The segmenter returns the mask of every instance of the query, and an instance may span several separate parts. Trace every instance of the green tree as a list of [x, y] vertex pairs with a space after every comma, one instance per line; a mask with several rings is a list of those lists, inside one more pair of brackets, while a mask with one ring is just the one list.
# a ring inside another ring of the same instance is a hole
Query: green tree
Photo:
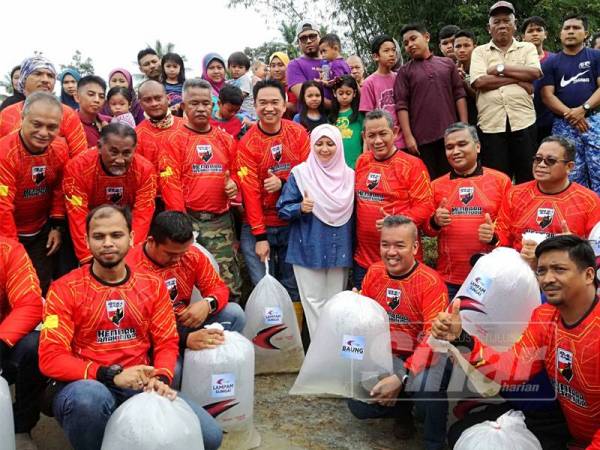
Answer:
[[82, 76], [94, 74], [94, 67], [92, 59], [88, 57], [84, 59], [82, 54], [79, 50], [75, 50], [75, 52], [70, 63], [65, 65], [60, 63], [60, 70], [62, 71], [68, 68], [74, 68], [79, 71]]

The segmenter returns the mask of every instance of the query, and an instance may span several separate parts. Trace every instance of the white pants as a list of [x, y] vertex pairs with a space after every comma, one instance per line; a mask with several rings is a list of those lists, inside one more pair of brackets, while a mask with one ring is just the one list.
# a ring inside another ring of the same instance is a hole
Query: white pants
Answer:
[[312, 269], [296, 265], [293, 265], [294, 272], [298, 287], [300, 297], [306, 319], [309, 333], [312, 340], [316, 331], [319, 315], [326, 301], [336, 294], [346, 289], [349, 268]]

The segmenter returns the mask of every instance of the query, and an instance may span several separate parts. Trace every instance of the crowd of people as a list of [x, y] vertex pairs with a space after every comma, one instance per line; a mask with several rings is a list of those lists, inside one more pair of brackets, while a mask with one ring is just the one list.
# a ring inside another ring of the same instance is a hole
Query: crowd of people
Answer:
[[[354, 289], [378, 302], [389, 315], [395, 373], [374, 384], [369, 401], [349, 400], [349, 411], [358, 418], [393, 417], [395, 438], [408, 439], [415, 435], [411, 403], [398, 398], [411, 397], [423, 422], [426, 449], [452, 447], [466, 428], [515, 407], [524, 411], [527, 425], [545, 449], [600, 448], [600, 318], [594, 250], [586, 240], [600, 217], [600, 50], [588, 47], [588, 20], [576, 14], [565, 17], [560, 31], [561, 51], [552, 54], [543, 47], [549, 32], [542, 17], [529, 17], [517, 28], [514, 5], [500, 0], [489, 8], [489, 43], [478, 43], [473, 32], [450, 24], [439, 32], [439, 56], [432, 54], [430, 34], [422, 24], [407, 24], [399, 30], [400, 43], [388, 35], [373, 36], [370, 51], [376, 70], [367, 77], [361, 57], [343, 58], [340, 38], [334, 34], [320, 35], [318, 24], [307, 18], [295, 30], [301, 55], [292, 60], [283, 51], [272, 54], [267, 62], [252, 61], [241, 51], [224, 58], [215, 52], [204, 56], [202, 78], [186, 79], [183, 59], [173, 52], [160, 57], [149, 47], [136, 56], [145, 80], [135, 87], [129, 71], [115, 67], [106, 79], [69, 68], [60, 73], [43, 55], [27, 58], [10, 73], [16, 90], [0, 107], [0, 357], [3, 376], [16, 385], [14, 411], [18, 449], [36, 449], [30, 434], [42, 412], [57, 419], [74, 449], [99, 449], [109, 416], [123, 401], [146, 389], [174, 399], [180, 384], [184, 350], [210, 349], [223, 343], [223, 332], [203, 326], [218, 321], [230, 332], [244, 329], [244, 304], [249, 290], [269, 271], [287, 290], [303, 323], [304, 344], [309, 345], [326, 300], [345, 289]], [[523, 337], [507, 353], [499, 353], [462, 329], [459, 300], [451, 303], [471, 269], [476, 256], [500, 246], [515, 248], [537, 276], [544, 304], [535, 310]], [[474, 366], [503, 374], [505, 383], [537, 382], [556, 393], [556, 399], [521, 406], [512, 400], [464, 416], [448, 430], [446, 389], [453, 366], [447, 358], [434, 364], [426, 356], [428, 335], [454, 343]], [[205, 449], [219, 448], [223, 433], [213, 416], [187, 399], [200, 421]], [[423, 236], [436, 237], [438, 258], [434, 269], [423, 263]], [[528, 371], [515, 371], [514, 358], [532, 361]], [[205, 248], [218, 262], [217, 270], [195, 243]], [[194, 286], [204, 299], [190, 302]], [[590, 45], [600, 48], [600, 36], [594, 35]], [[424, 380], [438, 378], [435, 391]], [[402, 63], [400, 45], [411, 59]], [[52, 94], [58, 80], [61, 96]]]

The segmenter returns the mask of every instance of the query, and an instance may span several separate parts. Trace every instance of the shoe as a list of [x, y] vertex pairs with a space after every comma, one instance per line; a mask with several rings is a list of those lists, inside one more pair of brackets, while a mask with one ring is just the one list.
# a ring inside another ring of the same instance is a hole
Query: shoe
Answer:
[[30, 433], [15, 433], [16, 450], [38, 450], [38, 448], [31, 436]]
[[393, 428], [393, 433], [396, 438], [400, 440], [409, 440], [415, 436], [416, 430], [414, 425], [412, 416], [410, 414], [405, 417], [401, 418], [395, 418]]

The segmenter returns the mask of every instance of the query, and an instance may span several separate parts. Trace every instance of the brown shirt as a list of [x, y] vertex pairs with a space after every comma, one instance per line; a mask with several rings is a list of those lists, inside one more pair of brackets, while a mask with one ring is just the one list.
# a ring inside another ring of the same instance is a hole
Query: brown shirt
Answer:
[[[517, 84], [511, 84], [489, 91], [478, 91], [477, 97], [478, 119], [478, 125], [484, 133], [498, 133], [506, 131], [506, 122], [508, 118], [512, 131], [522, 130], [535, 123], [536, 117], [532, 96], [523, 88]], [[487, 69], [498, 64], [517, 65], [536, 68], [542, 72], [536, 48], [532, 43], [520, 42], [513, 39], [512, 45], [505, 53], [492, 42], [476, 47], [472, 54], [470, 70], [471, 85], [479, 78], [487, 74]]]

